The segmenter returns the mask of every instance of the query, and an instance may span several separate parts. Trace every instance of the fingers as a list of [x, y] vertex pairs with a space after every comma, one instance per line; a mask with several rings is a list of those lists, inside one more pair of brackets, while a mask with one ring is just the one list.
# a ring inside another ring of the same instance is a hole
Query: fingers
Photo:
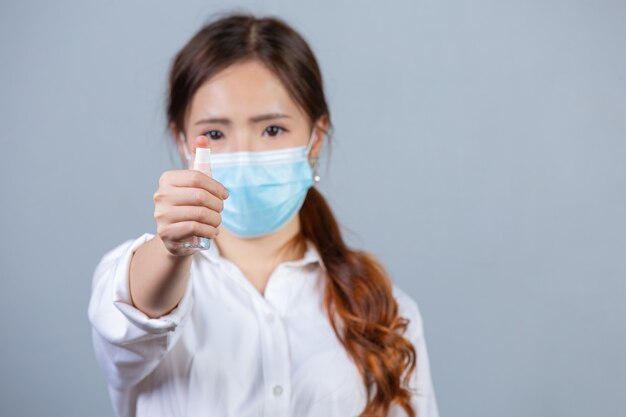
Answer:
[[194, 139], [193, 144], [192, 146], [194, 153], [196, 148], [200, 147], [204, 148], [209, 147], [209, 139], [204, 135], [199, 135]]
[[185, 222], [169, 223], [157, 223], [157, 232], [158, 234], [164, 242], [180, 242], [190, 237], [194, 236], [205, 237], [213, 240], [219, 233], [218, 229], [212, 226], [203, 223], [192, 221], [183, 221]]
[[211, 226], [217, 228], [221, 222], [221, 215], [217, 212], [201, 206], [174, 206], [162, 211], [157, 208], [155, 210], [154, 216], [158, 223], [168, 224], [172, 223], [189, 222], [195, 222]]
[[180, 243], [193, 236], [203, 237], [214, 239], [219, 233], [218, 227], [221, 222], [221, 212], [224, 206], [223, 199], [229, 196], [222, 184], [202, 172], [193, 170], [171, 170], [163, 173], [159, 180], [159, 187], [153, 196], [154, 204], [154, 215], [157, 225], [157, 233], [170, 252], [174, 253], [177, 249], [169, 249], [178, 247]]
[[173, 187], [169, 186], [163, 190], [159, 189], [153, 196], [154, 201], [156, 204], [163, 203], [174, 206], [197, 206], [206, 207], [212, 210], [219, 212], [223, 210], [224, 203], [222, 199], [210, 193], [204, 189], [199, 188], [179, 187]]
[[160, 178], [159, 181], [160, 188], [167, 185], [171, 185], [177, 187], [182, 187], [201, 188], [217, 197], [224, 199], [228, 198], [228, 193], [226, 189], [223, 185], [207, 175], [199, 171], [193, 170], [171, 170], [163, 173]]

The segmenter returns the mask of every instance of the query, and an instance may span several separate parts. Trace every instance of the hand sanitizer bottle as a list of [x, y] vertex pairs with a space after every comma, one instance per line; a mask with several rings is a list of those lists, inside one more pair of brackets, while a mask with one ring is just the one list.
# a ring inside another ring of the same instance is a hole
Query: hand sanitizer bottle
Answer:
[[[211, 177], [210, 157], [211, 153], [211, 148], [201, 148], [196, 148], [193, 169], [200, 171]], [[209, 249], [210, 245], [210, 239], [203, 237], [198, 237], [196, 236], [183, 243], [183, 247], [191, 249], [204, 250]]]

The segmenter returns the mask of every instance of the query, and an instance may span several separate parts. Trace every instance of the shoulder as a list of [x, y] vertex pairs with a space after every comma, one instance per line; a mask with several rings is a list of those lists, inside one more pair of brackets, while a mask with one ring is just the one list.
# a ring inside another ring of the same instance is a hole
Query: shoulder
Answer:
[[419, 337], [423, 332], [423, 321], [419, 306], [417, 301], [396, 284], [392, 282], [392, 289], [394, 297], [398, 305], [399, 315], [409, 320], [409, 325], [407, 331], [410, 337]]

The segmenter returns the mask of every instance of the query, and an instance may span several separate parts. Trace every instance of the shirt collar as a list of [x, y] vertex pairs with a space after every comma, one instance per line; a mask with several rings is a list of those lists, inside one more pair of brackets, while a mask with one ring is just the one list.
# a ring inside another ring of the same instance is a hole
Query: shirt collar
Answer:
[[[308, 238], [305, 240], [306, 244], [306, 248], [304, 256], [297, 260], [283, 262], [282, 265], [289, 266], [299, 267], [314, 263], [318, 263], [325, 272], [326, 270], [322, 257], [312, 241]], [[211, 261], [218, 264], [223, 263], [224, 259], [221, 255], [218, 246], [212, 240], [209, 249], [199, 252]]]

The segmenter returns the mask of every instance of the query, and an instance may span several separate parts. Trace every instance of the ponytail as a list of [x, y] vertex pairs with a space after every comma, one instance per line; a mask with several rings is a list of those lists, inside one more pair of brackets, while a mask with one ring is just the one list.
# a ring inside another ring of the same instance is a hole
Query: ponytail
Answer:
[[416, 365], [416, 353], [412, 344], [402, 336], [408, 324], [408, 319], [399, 317], [397, 303], [393, 295], [391, 283], [382, 265], [367, 252], [351, 250], [344, 242], [333, 214], [321, 193], [312, 186], [299, 213], [303, 237], [311, 240], [321, 255], [326, 271], [328, 282], [324, 296], [324, 304], [333, 329], [340, 341], [354, 361], [365, 384], [368, 402], [361, 416], [387, 416], [391, 403], [396, 402], [411, 417], [416, 417], [410, 402], [411, 391], [405, 388]]

